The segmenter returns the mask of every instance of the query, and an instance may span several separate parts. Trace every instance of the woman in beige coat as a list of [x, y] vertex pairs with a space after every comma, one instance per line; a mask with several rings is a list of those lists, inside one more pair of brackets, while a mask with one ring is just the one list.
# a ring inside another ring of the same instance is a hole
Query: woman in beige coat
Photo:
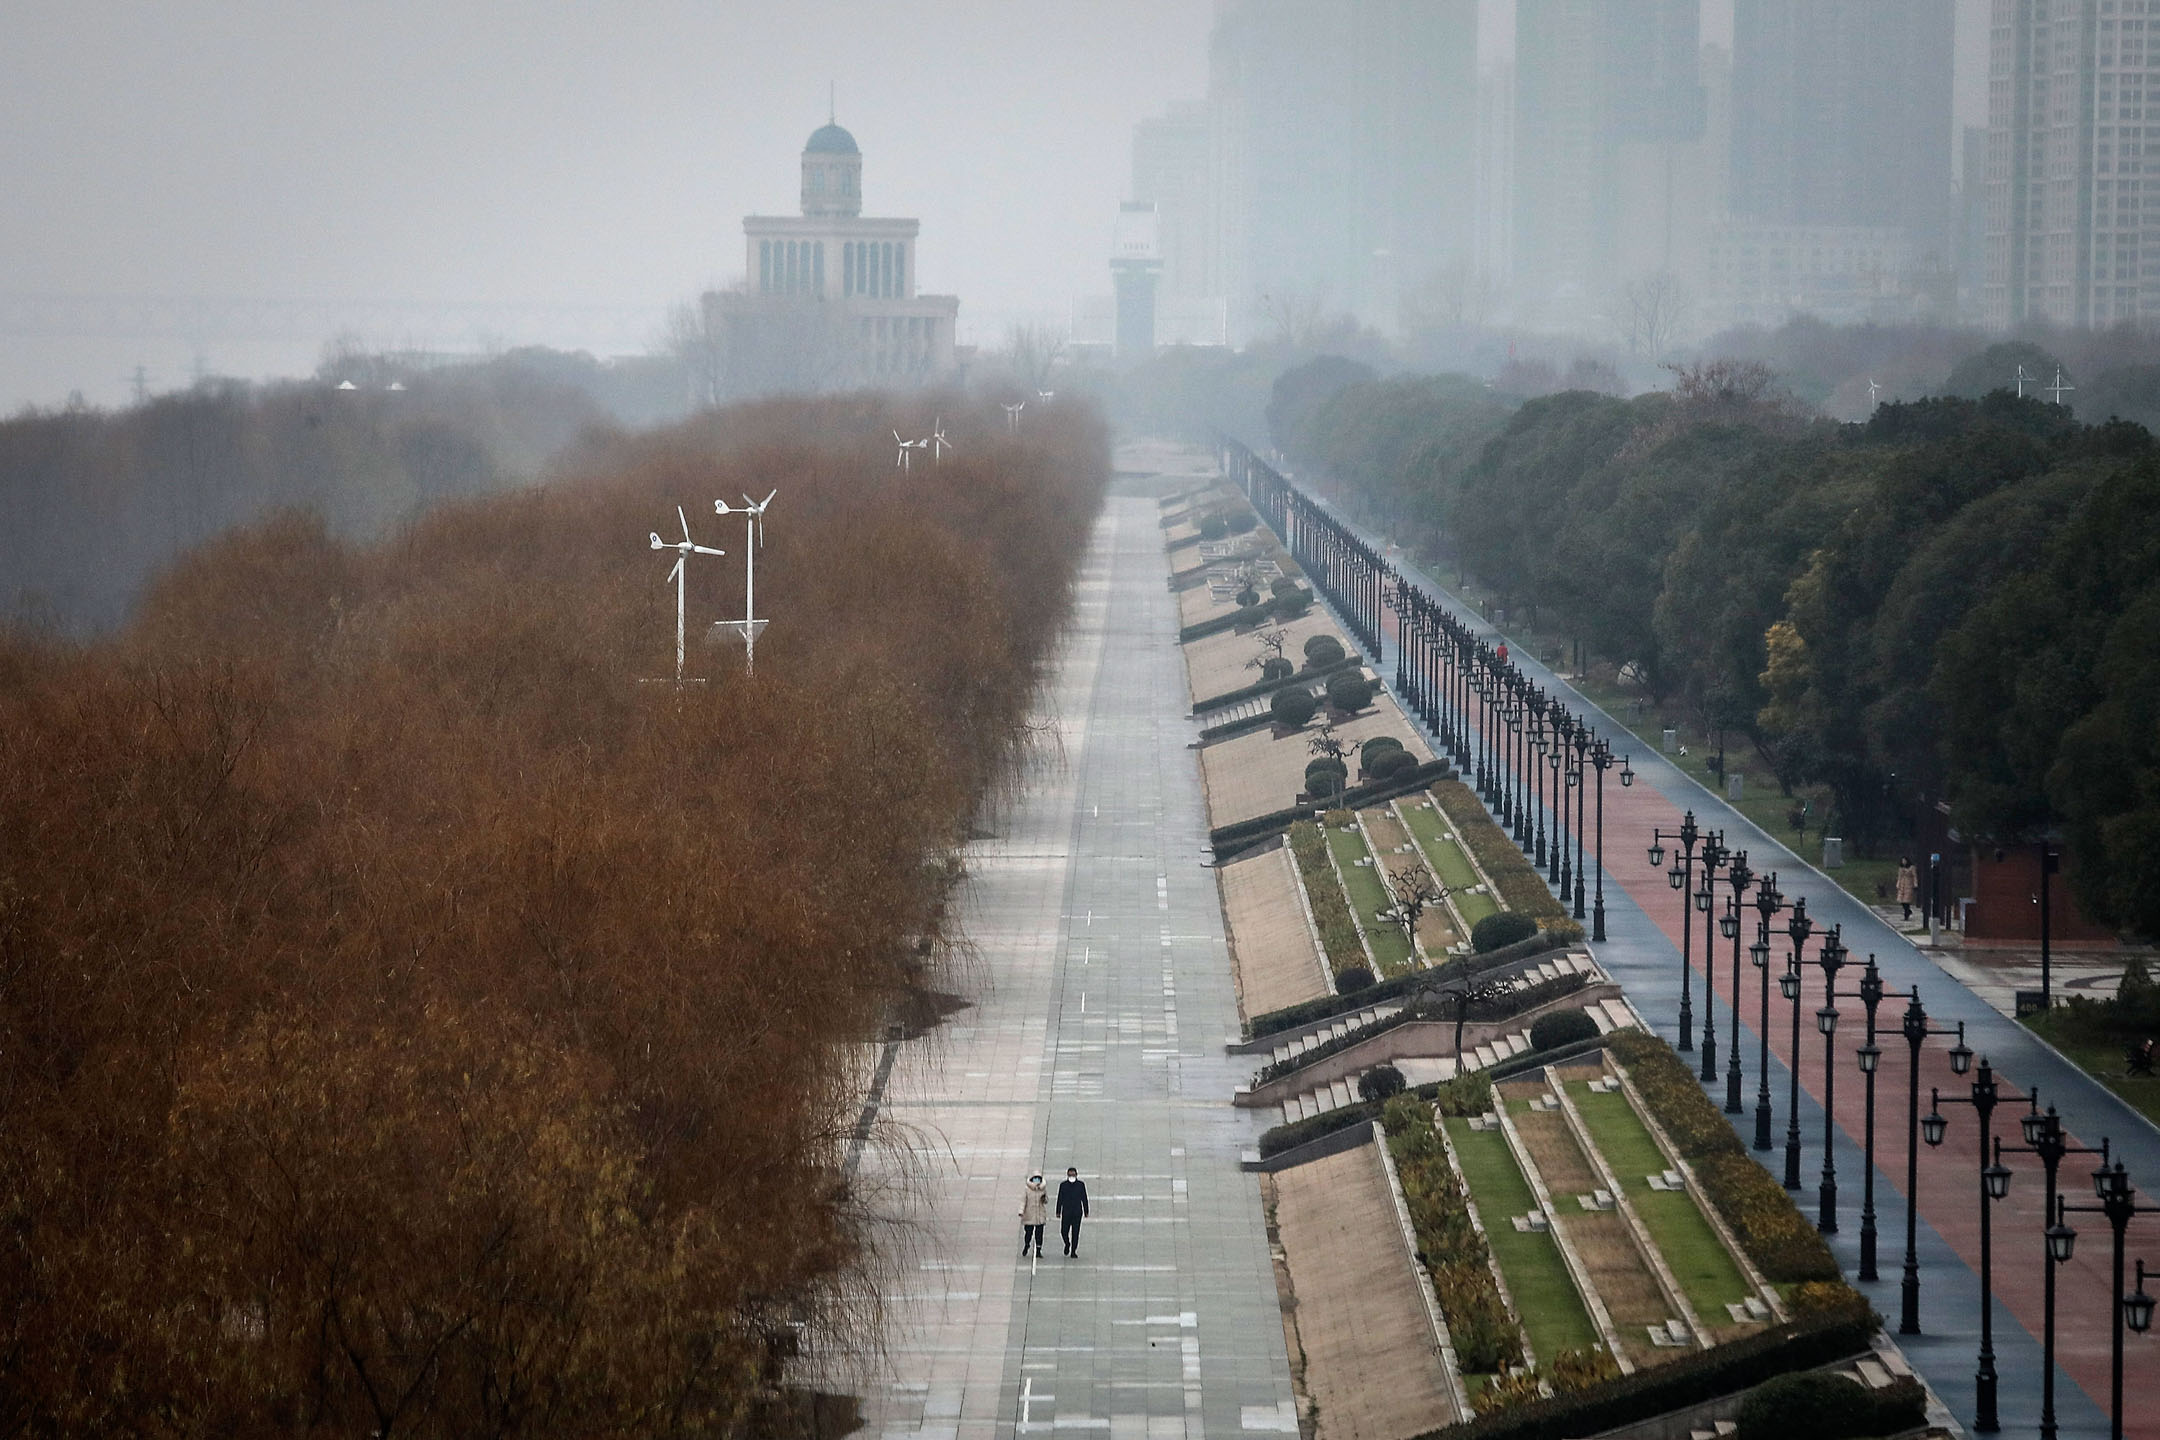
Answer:
[[1040, 1256], [1048, 1209], [1048, 1197], [1042, 1176], [1038, 1174], [1029, 1177], [1023, 1196], [1020, 1217], [1023, 1222], [1023, 1240], [1020, 1255], [1027, 1256], [1031, 1242], [1036, 1256]]
[[1919, 883], [1917, 871], [1909, 857], [1901, 857], [1895, 877], [1896, 898], [1903, 911], [1903, 920], [1910, 921], [1912, 917], [1912, 907], [1917, 898]]

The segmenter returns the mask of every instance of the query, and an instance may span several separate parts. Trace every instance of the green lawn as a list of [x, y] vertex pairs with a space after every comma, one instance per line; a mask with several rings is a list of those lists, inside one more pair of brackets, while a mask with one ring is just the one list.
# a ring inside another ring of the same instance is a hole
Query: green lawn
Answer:
[[1375, 918], [1377, 912], [1392, 903], [1375, 866], [1356, 863], [1370, 855], [1361, 832], [1357, 828], [1340, 829], [1330, 826], [1326, 830], [1328, 844], [1342, 877], [1353, 918], [1363, 932], [1384, 979], [1404, 972], [1412, 966], [1410, 945], [1398, 927]]
[[2124, 1053], [2129, 1038], [2080, 1022], [2070, 1008], [2060, 1006], [2043, 1016], [2028, 1017], [2023, 1023], [2067, 1056], [2071, 1061], [2156, 1123], [2160, 1123], [2160, 1078], [2128, 1076]]
[[1440, 881], [1450, 889], [1452, 901], [1468, 928], [1500, 908], [1488, 893], [1455, 893], [1459, 889], [1480, 883], [1476, 871], [1458, 842], [1449, 836], [1446, 824], [1436, 804], [1429, 807], [1404, 803], [1400, 808], [1410, 830]]
[[1572, 1081], [1567, 1088], [1597, 1149], [1603, 1154], [1698, 1316], [1710, 1327], [1730, 1323], [1725, 1305], [1743, 1300], [1751, 1292], [1746, 1279], [1689, 1193], [1651, 1190], [1646, 1178], [1667, 1168], [1667, 1160], [1623, 1092], [1600, 1094], [1589, 1091], [1587, 1081]]
[[1500, 1130], [1471, 1131], [1466, 1120], [1451, 1117], [1444, 1122], [1462, 1167], [1465, 1183], [1485, 1226], [1488, 1242], [1535, 1353], [1546, 1361], [1563, 1350], [1588, 1348], [1598, 1342], [1597, 1333], [1550, 1233], [1515, 1231], [1509, 1217], [1529, 1212], [1536, 1202]]

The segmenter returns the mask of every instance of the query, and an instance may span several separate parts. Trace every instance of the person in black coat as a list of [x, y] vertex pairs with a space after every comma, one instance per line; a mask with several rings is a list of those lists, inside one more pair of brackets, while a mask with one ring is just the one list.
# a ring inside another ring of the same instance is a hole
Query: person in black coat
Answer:
[[1066, 1257], [1076, 1256], [1081, 1222], [1088, 1213], [1088, 1199], [1085, 1185], [1078, 1177], [1077, 1169], [1069, 1166], [1066, 1178], [1061, 1184], [1056, 1198], [1055, 1209], [1060, 1221], [1061, 1236]]

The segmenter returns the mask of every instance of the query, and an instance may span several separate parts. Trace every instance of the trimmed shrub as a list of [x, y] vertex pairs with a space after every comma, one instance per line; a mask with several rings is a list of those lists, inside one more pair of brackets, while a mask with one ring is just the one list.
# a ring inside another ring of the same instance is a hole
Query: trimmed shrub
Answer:
[[1804, 1435], [1813, 1440], [1845, 1440], [1882, 1433], [1873, 1428], [1876, 1410], [1872, 1397], [1855, 1382], [1836, 1372], [1811, 1371], [1774, 1377], [1747, 1394], [1737, 1413], [1737, 1440], [1780, 1440], [1786, 1436]]
[[1305, 792], [1315, 803], [1333, 800], [1343, 792], [1346, 783], [1343, 775], [1331, 770], [1321, 770], [1307, 774], [1305, 782]]
[[1308, 691], [1294, 687], [1276, 693], [1270, 702], [1270, 712], [1275, 722], [1290, 728], [1301, 728], [1318, 712], [1318, 703]]
[[1478, 953], [1486, 953], [1528, 938], [1537, 932], [1538, 926], [1530, 916], [1515, 911], [1503, 911], [1482, 918], [1474, 925], [1471, 937], [1473, 950]]
[[1373, 687], [1370, 681], [1353, 669], [1340, 671], [1329, 677], [1326, 687], [1327, 699], [1332, 706], [1345, 712], [1357, 712], [1371, 703]]
[[1258, 525], [1258, 516], [1249, 509], [1242, 509], [1233, 512], [1226, 517], [1226, 526], [1228, 533], [1233, 535], [1249, 533]]
[[1333, 756], [1321, 755], [1310, 760], [1305, 768], [1305, 775], [1308, 781], [1317, 773], [1331, 773], [1339, 777], [1346, 777], [1349, 771], [1345, 762]]
[[1529, 1033], [1531, 1046], [1536, 1050], [1550, 1049], [1594, 1037], [1600, 1033], [1598, 1026], [1588, 1013], [1580, 1009], [1563, 1009], [1546, 1014], [1533, 1023]]
[[1316, 634], [1307, 638], [1302, 648], [1302, 653], [1307, 668], [1317, 669], [1341, 662], [1348, 654], [1338, 638], [1330, 634]]
[[1262, 682], [1290, 678], [1295, 672], [1295, 667], [1287, 658], [1276, 656], [1265, 661], [1261, 668]]
[[1298, 591], [1300, 588], [1294, 578], [1286, 575], [1277, 577], [1271, 584], [1270, 590], [1273, 596], [1277, 596]]
[[1385, 782], [1400, 778], [1416, 770], [1420, 763], [1415, 756], [1402, 749], [1383, 752], [1366, 766], [1366, 775], [1374, 781]]
[[1249, 608], [1259, 604], [1259, 594], [1252, 586], [1248, 585], [1238, 591], [1235, 597], [1235, 603], [1241, 608]]
[[1346, 995], [1353, 994], [1370, 988], [1375, 983], [1371, 971], [1361, 964], [1353, 964], [1343, 968], [1336, 973], [1336, 982], [1339, 993]]
[[1301, 589], [1293, 589], [1277, 595], [1268, 607], [1275, 618], [1285, 621], [1293, 620], [1301, 617], [1311, 608], [1312, 600], [1310, 593]]
[[1552, 1357], [1544, 1368], [1544, 1375], [1557, 1393], [1569, 1393], [1584, 1390], [1620, 1377], [1621, 1372], [1617, 1362], [1609, 1352], [1600, 1347], [1563, 1351]]
[[1382, 1064], [1360, 1076], [1357, 1086], [1359, 1097], [1366, 1101], [1385, 1101], [1403, 1092], [1407, 1083], [1401, 1071], [1392, 1064]]
[[1484, 1070], [1470, 1072], [1443, 1083], [1437, 1089], [1433, 1102], [1442, 1116], [1464, 1117], [1489, 1113], [1493, 1108], [1492, 1081]]
[[1199, 523], [1197, 529], [1198, 538], [1204, 541], [1218, 540], [1226, 537], [1229, 532], [1228, 522], [1220, 513], [1205, 516]]
[[1367, 739], [1360, 745], [1359, 754], [1361, 763], [1369, 768], [1373, 761], [1382, 753], [1392, 751], [1401, 751], [1405, 748], [1399, 739], [1390, 735], [1378, 735]]

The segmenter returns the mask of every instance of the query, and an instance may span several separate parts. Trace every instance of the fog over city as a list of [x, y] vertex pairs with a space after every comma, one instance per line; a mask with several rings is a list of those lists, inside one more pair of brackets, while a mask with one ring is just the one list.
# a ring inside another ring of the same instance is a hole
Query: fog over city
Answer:
[[[222, 4], [13, 6], [0, 50], [0, 113], [11, 139], [0, 155], [0, 302], [41, 302], [0, 311], [0, 407], [125, 400], [138, 380], [153, 394], [210, 374], [262, 377], [312, 370], [325, 340], [303, 319], [264, 324], [213, 312], [133, 326], [70, 300], [331, 301], [326, 318], [370, 346], [469, 352], [534, 341], [610, 353], [651, 344], [669, 307], [744, 276], [737, 228], [744, 214], [792, 214], [801, 139], [832, 113], [862, 144], [867, 211], [921, 217], [924, 289], [960, 294], [959, 340], [993, 346], [1016, 321], [1069, 327], [1088, 297], [1109, 291], [1104, 269], [1117, 203], [1132, 196], [1133, 125], [1210, 94], [1210, 35], [1220, 20], [1248, 10], [1338, 29], [1377, 7], [1120, 0], [1050, 3], [682, 3], [569, 7], [380, 3], [325, 8], [237, 0]], [[1487, 81], [1513, 60], [1512, 0], [1410, 7], [1474, 48]], [[1984, 121], [1985, 0], [1960, 0], [1958, 123]], [[1451, 144], [1503, 145], [1471, 97], [1458, 97]], [[1313, 273], [1301, 281], [1341, 306], [1371, 299], [1353, 274]], [[1699, 41], [1730, 51], [1732, 0], [1707, 0]], [[1461, 217], [1505, 207], [1489, 187], [1444, 196]], [[1315, 163], [1346, 176], [1355, 159], [1333, 154]], [[533, 305], [580, 313], [532, 317], [515, 311]]]

